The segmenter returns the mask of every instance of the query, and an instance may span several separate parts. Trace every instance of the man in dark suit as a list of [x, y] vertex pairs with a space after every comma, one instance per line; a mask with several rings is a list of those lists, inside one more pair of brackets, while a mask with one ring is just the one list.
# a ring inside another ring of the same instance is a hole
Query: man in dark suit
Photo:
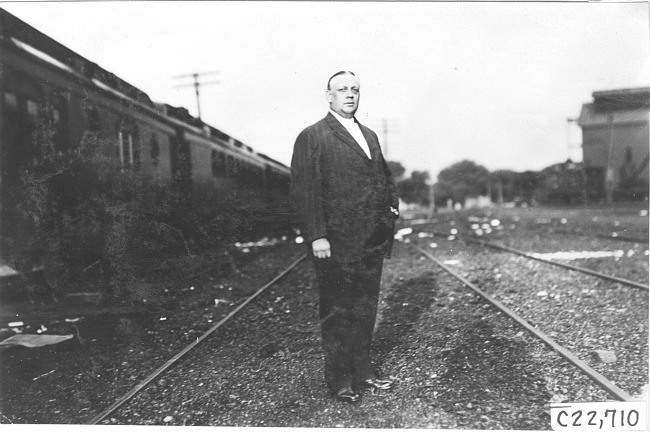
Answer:
[[377, 135], [371, 130], [359, 123], [354, 116], [358, 108], [360, 93], [359, 81], [352, 72], [342, 71], [332, 76], [328, 82], [326, 95], [330, 110], [326, 117], [300, 133], [295, 143], [291, 167], [291, 194], [301, 222], [302, 233], [313, 261], [320, 294], [320, 315], [325, 363], [324, 368], [325, 381], [337, 399], [348, 402], [360, 401], [359, 391], [364, 387], [390, 389], [394, 382], [378, 379], [370, 361], [370, 347], [376, 316], [383, 259], [390, 257], [393, 242], [394, 222], [398, 215], [398, 199], [390, 171], [382, 155]]

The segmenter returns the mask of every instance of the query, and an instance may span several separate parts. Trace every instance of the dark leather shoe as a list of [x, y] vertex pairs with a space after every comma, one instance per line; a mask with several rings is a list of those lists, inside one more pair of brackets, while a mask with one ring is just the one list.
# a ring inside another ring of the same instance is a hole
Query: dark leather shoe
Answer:
[[335, 398], [340, 401], [350, 403], [355, 403], [361, 401], [361, 396], [349, 387], [344, 387], [336, 392]]
[[374, 379], [363, 380], [361, 384], [364, 387], [369, 388], [373, 388], [381, 390], [387, 390], [392, 388], [395, 386], [395, 382], [390, 380]]

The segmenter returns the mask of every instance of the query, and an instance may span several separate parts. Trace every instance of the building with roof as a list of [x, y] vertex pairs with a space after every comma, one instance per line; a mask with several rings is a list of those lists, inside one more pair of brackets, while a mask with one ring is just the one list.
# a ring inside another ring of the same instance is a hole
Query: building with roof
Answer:
[[582, 128], [583, 161], [585, 167], [587, 194], [588, 199], [605, 199], [609, 202], [615, 200], [648, 198], [648, 188], [649, 120], [650, 116], [650, 88], [634, 88], [628, 89], [597, 91], [592, 94], [593, 102], [584, 104], [577, 124]]

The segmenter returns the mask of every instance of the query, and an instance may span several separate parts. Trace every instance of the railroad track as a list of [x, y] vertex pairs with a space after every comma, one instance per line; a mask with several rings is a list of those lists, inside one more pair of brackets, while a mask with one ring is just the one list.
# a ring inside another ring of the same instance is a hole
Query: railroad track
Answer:
[[[263, 287], [258, 290], [251, 296], [246, 298], [244, 302], [238, 304], [238, 306], [233, 310], [227, 316], [214, 326], [204, 333], [197, 340], [175, 355], [171, 359], [167, 361], [161, 366], [141, 381], [128, 392], [114, 402], [98, 415], [97, 415], [87, 422], [89, 424], [97, 424], [101, 422], [107, 418], [110, 414], [115, 412], [121, 407], [123, 407], [128, 404], [129, 405], [123, 413], [124, 417], [122, 418], [129, 418], [132, 420], [138, 419], [139, 422], [144, 419], [138, 415], [136, 418], [127, 416], [133, 415], [133, 412], [137, 412], [138, 409], [140, 409], [137, 400], [133, 401], [129, 404], [132, 399], [151, 383], [167, 371], [179, 360], [188, 353], [192, 351], [198, 344], [202, 342], [221, 327], [227, 322], [236, 314], [242, 310], [247, 305], [248, 305], [257, 297], [268, 288], [277, 282], [286, 275], [300, 263], [304, 258], [304, 256], [302, 256], [270, 282]], [[545, 344], [555, 350], [559, 353], [570, 362], [574, 364], [571, 360], [573, 355], [573, 357], [578, 360], [576, 366], [583, 373], [595, 382], [599, 387], [603, 389], [615, 398], [621, 400], [628, 400], [632, 397], [627, 392], [610, 381], [598, 372], [594, 370], [584, 363], [585, 362], [580, 363], [580, 359], [574, 354], [570, 350], [563, 347], [559, 344], [554, 341], [550, 338], [555, 337], [551, 331], [551, 336], [546, 335], [547, 340], [540, 338]], [[303, 323], [296, 326], [301, 328], [300, 332], [304, 331], [311, 339], [307, 342], [312, 345], [316, 340], [317, 333], [310, 326]], [[532, 324], [524, 319], [520, 317], [524, 324], [520, 324], [515, 318], [512, 318], [513, 321], [518, 322], [519, 325], [523, 325], [526, 330], [532, 334], [538, 337], [535, 333], [540, 331], [535, 327], [535, 324]], [[469, 281], [466, 273], [465, 276], [459, 275], [461, 278], [465, 278], [465, 280], [461, 282], [465, 285], [469, 286], [468, 284], [474, 285], [473, 291], [481, 296], [474, 288], [481, 290], [476, 281], [473, 280]], [[401, 322], [397, 322], [397, 321], [385, 324], [387, 326], [407, 326], [407, 327], [411, 325], [415, 326], [415, 319], [413, 323]], [[146, 413], [147, 409], [150, 414], [152, 409], [154, 410], [158, 407], [155, 405], [151, 406], [148, 404], [143, 404], [142, 406]], [[408, 303], [402, 303], [402, 301], [406, 302], [410, 301], [408, 296], [401, 301], [400, 300], [398, 304], [391, 306], [398, 309], [402, 306]], [[175, 392], [181, 392], [181, 390], [175, 386], [173, 387], [169, 387], [170, 393]], [[248, 314], [250, 319], [257, 314], [256, 310], [250, 310]], [[198, 411], [204, 409], [203, 407], [204, 401], [200, 401], [199, 407], [194, 409]], [[314, 402], [314, 406], [321, 406], [322, 402], [319, 398]], [[402, 316], [401, 313], [396, 311], [391, 317], [395, 318]], [[423, 257], [431, 254], [425, 250], [421, 251], [417, 253], [421, 253]], [[298, 358], [292, 361], [305, 362], [305, 356]], [[201, 389], [197, 388], [192, 387], [189, 391], [193, 394], [195, 389], [200, 393]], [[152, 391], [148, 391], [142, 396], [151, 397]], [[638, 298], [643, 298], [644, 293], [640, 292], [637, 295]], [[639, 292], [636, 288], [635, 290], [624, 290], [627, 292]], [[494, 302], [488, 299], [487, 301], [493, 305], [493, 306], [497, 307]], [[194, 371], [190, 369], [190, 370], [184, 374], [193, 374]], [[581, 376], [581, 380], [587, 383], [587, 379]], [[455, 287], [453, 291], [459, 290], [463, 290], [459, 287]], [[176, 371], [168, 375], [172, 376], [177, 375]], [[545, 266], [536, 265], [536, 268], [541, 268]], [[502, 306], [506, 306], [498, 301], [495, 302], [498, 303]], [[165, 379], [169, 380], [173, 379], [166, 376]], [[473, 295], [469, 293], [467, 294], [470, 298]], [[317, 393], [317, 397], [321, 397], [323, 396]], [[436, 259], [441, 262], [440, 256]], [[313, 290], [310, 295], [311, 296], [315, 295], [314, 294]], [[495, 318], [496, 321], [500, 321], [500, 318]], [[217, 374], [213, 374], [212, 377], [220, 375]], [[585, 279], [589, 279], [583, 276], [579, 276]], [[229, 326], [229, 332], [232, 328], [232, 326]], [[225, 392], [226, 398], [229, 392]], [[480, 252], [482, 253], [489, 254], [489, 252]], [[547, 370], [553, 371], [556, 369], [548, 369]], [[297, 306], [295, 305], [291, 307], [293, 311], [293, 308]], [[199, 357], [204, 355], [206, 353], [202, 353]], [[189, 375], [178, 375], [184, 377]], [[470, 249], [480, 250], [476, 248], [472, 248]], [[421, 258], [423, 263], [425, 262], [423, 258]], [[221, 389], [219, 387], [219, 393], [221, 393]], [[487, 304], [483, 307], [488, 308]], [[411, 386], [408, 384], [403, 387]], [[305, 330], [309, 327], [309, 331]], [[301, 333], [300, 337], [304, 337]], [[399, 290], [399, 287], [394, 289]], [[579, 375], [576, 370], [576, 375]], [[164, 383], [159, 385], [164, 386]], [[154, 390], [153, 394], [157, 393]], [[108, 399], [109, 402], [113, 399]], [[566, 347], [566, 340], [564, 342]], [[443, 235], [446, 237], [448, 234]], [[397, 328], [403, 328], [401, 327], [394, 327]], [[310, 354], [306, 357], [309, 358]], [[271, 301], [268, 303], [272, 303], [272, 299]], [[255, 302], [256, 305], [259, 302]], [[433, 308], [435, 310], [441, 310]], [[527, 323], [528, 327], [525, 327]], [[399, 342], [398, 344], [395, 346], [399, 346]], [[205, 370], [205, 367], [201, 370]], [[176, 369], [182, 369], [181, 367]], [[593, 388], [590, 385], [589, 388]], [[187, 391], [187, 387], [186, 389], [183, 391]], [[263, 339], [261, 342], [264, 343]], [[252, 342], [255, 343], [260, 343], [258, 342]], [[570, 348], [571, 344], [568, 345]], [[623, 386], [624, 388], [629, 387]], [[427, 257], [430, 259], [432, 257]], [[521, 260], [517, 262], [522, 262]], [[481, 300], [476, 300], [479, 302]], [[175, 390], [170, 390], [173, 388]], [[411, 247], [406, 245], [404, 246]], [[444, 263], [441, 264], [444, 266]], [[180, 371], [177, 373], [180, 374]], [[486, 247], [488, 246], [482, 245]], [[252, 339], [248, 341], [250, 342]], [[315, 368], [311, 368], [315, 370]], [[579, 400], [578, 398], [575, 400]], [[293, 408], [291, 411], [293, 412]], [[119, 417], [119, 415], [115, 417]], [[452, 276], [456, 277], [455, 275]]]
[[[650, 290], [648, 285], [635, 281], [599, 272], [586, 268], [563, 263], [543, 258], [533, 253], [523, 251], [510, 247], [505, 246], [473, 236], [455, 233], [453, 237], [461, 239], [469, 243], [522, 256], [532, 260], [536, 260], [547, 264], [561, 267], [567, 269], [584, 273], [600, 278], [643, 290], [648, 291]], [[448, 238], [449, 234], [431, 230], [431, 234], [440, 238]], [[615, 236], [597, 235], [598, 238], [620, 240]], [[630, 238], [628, 241], [645, 244], [643, 239]], [[413, 225], [427, 225], [427, 221], [423, 220], [416, 223]]]
[[412, 244], [413, 247], [433, 262], [460, 281], [466, 286], [513, 320], [520, 326], [539, 339], [583, 372], [602, 388], [617, 399], [623, 401], [631, 401], [633, 398], [626, 392], [578, 358], [574, 353], [557, 343], [549, 336], [540, 330], [536, 328], [509, 308], [489, 295], [467, 279], [435, 257], [430, 253], [418, 245]]
[[[618, 283], [628, 286], [648, 291], [649, 289], [648, 285], [595, 271], [587, 268], [566, 264], [540, 257], [535, 254], [497, 244], [496, 243], [472, 237], [460, 235], [456, 236], [469, 243], [477, 244], [481, 246], [503, 251], [522, 256], [548, 264], [580, 272]], [[445, 237], [448, 235], [434, 231], [433, 235], [440, 237]]]
[[189, 352], [222, 326], [267, 289], [273, 285], [285, 276], [307, 257], [305, 253], [293, 262], [269, 282], [260, 288], [242, 302], [226, 316], [186, 347], [175, 355], [137, 384], [129, 391], [100, 413], [89, 420], [86, 424], [92, 425], [96, 425], [131, 399], [137, 394]]
[[[415, 244], [410, 244], [423, 255], [459, 280], [464, 284], [514, 321], [520, 326], [551, 348], [580, 370], [601, 388], [616, 399], [623, 401], [628, 401], [634, 399], [631, 395], [591, 367], [568, 349], [555, 342], [551, 337], [535, 327], [506, 306], [490, 296], [469, 280], [455, 271], [421, 247]], [[224, 318], [195, 341], [162, 365], [98, 415], [89, 420], [86, 424], [98, 424], [130, 400], [150, 383], [162, 374], [181, 358], [209, 336], [269, 287], [278, 281], [305, 259], [306, 255], [303, 255], [284, 270], [270, 282], [258, 290]], [[475, 242], [482, 246], [490, 246], [483, 240]], [[440, 236], [446, 236], [446, 234], [436, 233]], [[623, 283], [615, 277], [614, 281]]]
[[[615, 384], [593, 369], [569, 350], [554, 341], [551, 337], [535, 327], [525, 319], [481, 289], [462, 275], [457, 272], [417, 244], [410, 244], [425, 256], [499, 310], [562, 356], [592, 379], [597, 384], [615, 398], [622, 401], [631, 401], [631, 396]], [[428, 236], [464, 241], [465, 243], [474, 244], [484, 248], [489, 248], [513, 254], [569, 270], [583, 273], [626, 286], [635, 288], [648, 292], [648, 285], [588, 269], [542, 258], [536, 254], [526, 252], [469, 235], [459, 234], [458, 229], [454, 229], [449, 233], [427, 230]], [[611, 240], [619, 240], [643, 244], [647, 244], [647, 239], [643, 239], [613, 235], [600, 235], [596, 238]], [[420, 220], [410, 226], [416, 226], [422, 230], [426, 230], [425, 226], [436, 225], [435, 221]], [[445, 221], [454, 227], [457, 222]], [[405, 236], [415, 233], [406, 231]]]

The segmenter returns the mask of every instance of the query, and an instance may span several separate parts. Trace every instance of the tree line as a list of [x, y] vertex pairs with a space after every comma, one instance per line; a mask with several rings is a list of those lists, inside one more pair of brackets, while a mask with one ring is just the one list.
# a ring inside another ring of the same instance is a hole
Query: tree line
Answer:
[[409, 177], [405, 177], [406, 170], [399, 162], [387, 161], [396, 181], [399, 197], [404, 203], [428, 206], [433, 195], [437, 207], [446, 206], [448, 202], [465, 204], [466, 199], [487, 196], [494, 202], [530, 202], [538, 195], [538, 190], [542, 183], [542, 176], [537, 172], [532, 171], [520, 172], [509, 170], [499, 170], [491, 172], [486, 168], [470, 160], [463, 160], [445, 168], [438, 174], [437, 181], [433, 185], [433, 194], [429, 187], [430, 175], [428, 171], [412, 171]]

